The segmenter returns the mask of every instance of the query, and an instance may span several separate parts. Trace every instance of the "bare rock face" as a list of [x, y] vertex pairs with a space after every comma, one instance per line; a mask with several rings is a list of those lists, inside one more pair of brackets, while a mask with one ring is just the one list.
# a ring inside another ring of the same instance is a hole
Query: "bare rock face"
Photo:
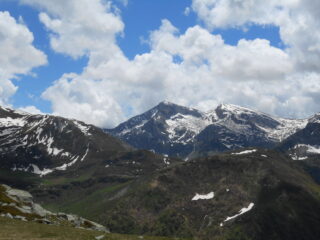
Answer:
[[6, 191], [7, 196], [15, 200], [16, 201], [24, 202], [25, 203], [29, 202], [30, 204], [32, 201], [32, 196], [29, 192], [21, 190], [15, 189], [12, 188], [7, 185], [1, 185], [6, 189], [5, 193]]
[[0, 185], [0, 216], [14, 219], [18, 219], [24, 221], [33, 221], [45, 224], [52, 224], [59, 225], [63, 223], [74, 227], [100, 231], [109, 232], [104, 226], [78, 216], [77, 215], [61, 213], [56, 214], [49, 211], [45, 209], [40, 205], [33, 202], [33, 196], [29, 192], [17, 189], [12, 188], [7, 185]]

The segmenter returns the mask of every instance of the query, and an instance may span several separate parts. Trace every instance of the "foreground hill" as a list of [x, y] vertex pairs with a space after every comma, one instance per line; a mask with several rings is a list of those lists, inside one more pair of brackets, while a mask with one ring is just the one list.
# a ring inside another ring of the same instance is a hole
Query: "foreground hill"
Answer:
[[205, 113], [192, 108], [188, 108], [167, 102], [163, 102], [150, 110], [142, 114], [132, 118], [113, 129], [106, 130], [106, 131], [135, 147], [141, 149], [148, 149], [162, 154], [166, 154], [170, 156], [189, 157], [203, 156], [236, 149], [253, 146], [268, 148], [273, 147], [300, 129], [303, 129], [307, 123], [307, 120], [297, 120], [278, 118], [256, 111], [234, 105], [226, 104], [221, 104], [214, 110]]
[[[146, 176], [142, 176], [136, 179], [129, 179], [125, 182], [115, 184], [92, 191], [84, 184], [67, 185], [63, 186], [68, 189], [69, 198], [63, 197], [63, 188], [58, 185], [47, 186], [38, 191], [38, 198], [46, 203], [49, 208], [77, 213], [103, 224], [113, 232], [164, 236], [195, 237], [202, 239], [252, 239], [257, 240], [284, 239], [315, 240], [320, 238], [320, 186], [299, 166], [289, 158], [277, 152], [268, 150], [247, 149], [211, 157], [196, 159], [170, 166]], [[45, 194], [54, 195], [58, 189], [58, 193], [53, 200]], [[72, 197], [73, 192], [80, 196], [78, 200]], [[79, 195], [80, 187], [86, 195]]]
[[46, 225], [33, 222], [26, 222], [19, 220], [11, 219], [0, 217], [0, 235], [2, 239], [27, 240], [42, 240], [40, 239], [46, 240], [50, 239], [51, 240], [137, 240], [141, 239], [150, 240], [169, 240], [173, 238], [146, 236], [125, 235], [121, 234], [103, 233], [96, 231], [87, 230], [78, 228], [73, 228], [69, 226], [64, 226]]
[[0, 184], [0, 216], [9, 219], [16, 219], [27, 222], [35, 222], [45, 224], [52, 224], [58, 226], [66, 226], [91, 230], [99, 231], [103, 233], [108, 232], [106, 228], [96, 223], [80, 217], [79, 216], [62, 213], [54, 213], [49, 211], [45, 209], [40, 205], [34, 202], [32, 195], [28, 192], [19, 189], [15, 189], [5, 185]]
[[164, 240], [169, 238], [159, 238], [155, 237], [112, 234], [104, 227], [96, 223], [75, 215], [66, 214], [61, 212], [55, 213], [49, 211], [33, 201], [32, 195], [28, 192], [19, 189], [15, 189], [8, 186], [0, 184], [0, 239], [22, 239], [26, 240], [30, 239], [65, 239], [63, 240], [72, 239], [101, 240], [105, 239], [122, 240], [130, 240], [143, 238], [148, 240]]

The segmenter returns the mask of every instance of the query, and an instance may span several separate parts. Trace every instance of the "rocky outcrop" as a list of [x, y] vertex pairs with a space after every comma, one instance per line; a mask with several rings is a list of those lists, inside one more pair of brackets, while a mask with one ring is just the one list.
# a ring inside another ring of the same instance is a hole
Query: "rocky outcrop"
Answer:
[[67, 225], [79, 228], [108, 232], [108, 231], [105, 227], [101, 225], [73, 214], [59, 213], [53, 213], [45, 209], [40, 205], [33, 202], [33, 196], [29, 192], [17, 189], [11, 188], [10, 186], [1, 184], [0, 187], [0, 216], [5, 217], [17, 219], [24, 221], [30, 221], [37, 222], [45, 224], [63, 225]]

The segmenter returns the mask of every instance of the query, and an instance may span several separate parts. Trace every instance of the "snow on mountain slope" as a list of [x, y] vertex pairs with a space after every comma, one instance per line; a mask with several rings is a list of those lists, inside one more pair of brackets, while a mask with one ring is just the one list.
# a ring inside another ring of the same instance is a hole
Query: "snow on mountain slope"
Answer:
[[190, 141], [190, 137], [186, 139], [186, 136], [193, 136], [197, 134], [209, 124], [212, 122], [208, 119], [207, 119], [206, 115], [197, 110], [176, 105], [172, 103], [166, 101], [159, 104], [159, 105], [143, 114], [137, 116], [130, 119], [126, 122], [118, 126], [116, 131], [119, 132], [116, 134], [125, 138], [127, 134], [131, 134], [133, 132], [139, 133], [143, 133], [147, 130], [145, 128], [151, 121], [165, 125], [165, 132], [162, 132], [162, 134], [167, 134], [169, 138], [172, 142], [181, 142]]
[[[206, 113], [198, 110], [181, 106], [165, 101], [148, 111], [142, 114], [132, 118], [113, 129], [105, 130], [137, 148], [153, 150], [158, 153], [184, 157], [194, 151], [223, 151], [237, 148], [246, 147], [251, 145], [269, 147], [281, 141], [294, 133], [298, 130], [304, 128], [309, 120], [296, 120], [273, 117], [267, 114], [230, 104], [221, 104], [215, 109]], [[207, 146], [204, 147], [198, 146], [203, 144]]]
[[299, 130], [304, 128], [307, 125], [308, 121], [307, 119], [296, 119], [298, 120], [292, 119], [287, 119], [280, 118], [276, 119], [278, 120], [280, 124], [274, 129], [270, 128], [264, 129], [270, 139], [274, 139], [276, 141], [280, 142], [285, 139]]
[[[171, 141], [186, 144], [192, 141], [194, 137], [198, 134], [207, 126], [212, 123], [205, 115], [199, 117], [191, 115], [184, 115], [180, 113], [177, 113], [177, 114], [171, 117], [167, 120], [165, 122], [167, 126], [166, 130], [169, 135], [169, 138]], [[180, 133], [183, 132], [182, 134]]]
[[55, 171], [65, 171], [72, 166], [83, 161], [89, 156], [97, 155], [96, 152], [113, 151], [123, 151], [128, 148], [118, 140], [105, 133], [100, 129], [76, 120], [72, 120], [50, 115], [35, 115], [0, 107], [0, 157], [1, 167], [5, 167], [10, 168], [15, 171], [22, 171], [31, 172], [43, 176], [51, 173]]
[[296, 131], [305, 127], [308, 122], [308, 119], [288, 119], [273, 117], [267, 114], [242, 107], [230, 104], [223, 104], [218, 106], [215, 110], [216, 114], [219, 116], [215, 123], [218, 123], [236, 132], [242, 133], [248, 130], [248, 125], [253, 124], [265, 132], [267, 138], [273, 141], [279, 142], [296, 132]]
[[207, 125], [211, 124], [211, 120], [203, 113], [195, 109], [184, 107], [168, 102], [161, 102], [160, 104], [148, 111], [142, 114], [132, 118], [113, 129], [107, 129], [106, 131], [137, 148], [151, 150], [163, 154], [167, 154], [173, 156], [183, 156], [189, 153], [192, 149], [193, 141], [196, 135], [204, 129]]
[[306, 126], [300, 129], [291, 135], [283, 141], [278, 148], [282, 151], [289, 153], [293, 159], [303, 160], [314, 157], [317, 158], [320, 154], [320, 114], [316, 114], [308, 120]]

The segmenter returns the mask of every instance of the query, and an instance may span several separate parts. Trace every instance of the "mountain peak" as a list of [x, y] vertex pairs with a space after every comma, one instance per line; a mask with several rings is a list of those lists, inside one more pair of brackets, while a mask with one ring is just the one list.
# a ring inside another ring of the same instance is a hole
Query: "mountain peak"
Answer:
[[222, 110], [225, 111], [232, 112], [236, 114], [242, 113], [244, 112], [248, 113], [257, 112], [251, 109], [247, 108], [246, 108], [238, 105], [222, 103], [218, 105], [216, 109]]
[[[167, 101], [162, 101], [156, 106], [150, 110], [145, 113], [152, 112], [157, 112], [157, 110], [163, 114], [164, 114], [165, 118], [169, 118], [172, 116], [177, 115], [175, 114], [192, 115], [197, 117], [201, 117], [203, 114], [203, 113], [196, 109], [187, 107], [180, 105]], [[154, 114], [151, 115], [155, 116]]]
[[178, 105], [176, 104], [171, 102], [166, 100], [165, 100], [161, 102], [157, 105]]
[[184, 107], [179, 105], [165, 100], [166, 101], [163, 101], [159, 103], [153, 108], [150, 110], [155, 109], [165, 109], [178, 108], [182, 108]]
[[5, 126], [6, 125], [11, 121], [14, 119], [21, 119], [25, 117], [30, 115], [30, 114], [23, 111], [11, 109], [11, 108], [0, 106], [0, 119], [2, 119], [2, 122], [0, 122], [0, 125], [3, 125], [3, 121], [5, 122]]
[[318, 113], [316, 114], [309, 119], [309, 122], [312, 123], [320, 123], [320, 113]]

